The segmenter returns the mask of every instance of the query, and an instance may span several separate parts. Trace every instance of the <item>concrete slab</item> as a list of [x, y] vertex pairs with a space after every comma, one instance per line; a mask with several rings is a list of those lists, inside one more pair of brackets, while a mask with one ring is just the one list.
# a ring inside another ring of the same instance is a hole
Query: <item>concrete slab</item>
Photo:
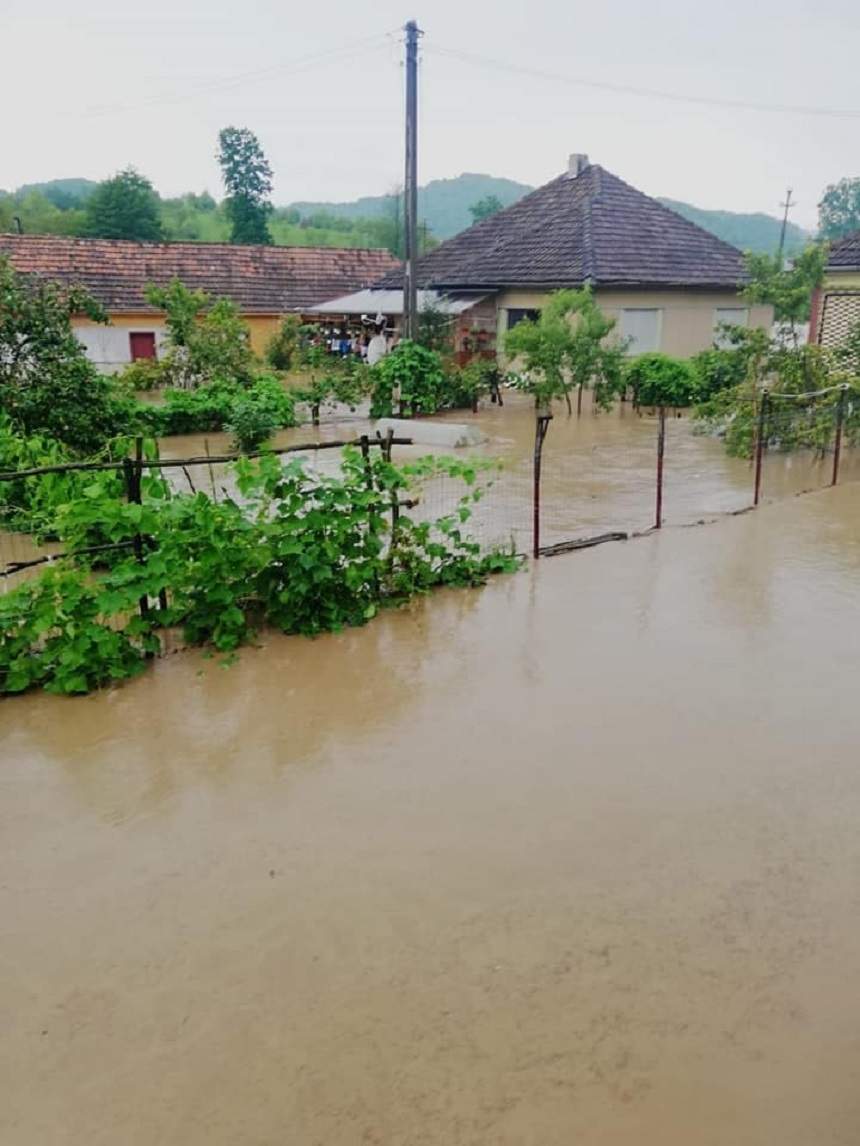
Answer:
[[452, 449], [479, 445], [487, 442], [487, 437], [477, 425], [419, 419], [381, 418], [374, 423], [374, 429], [384, 436], [390, 427], [396, 437], [411, 437], [414, 443]]

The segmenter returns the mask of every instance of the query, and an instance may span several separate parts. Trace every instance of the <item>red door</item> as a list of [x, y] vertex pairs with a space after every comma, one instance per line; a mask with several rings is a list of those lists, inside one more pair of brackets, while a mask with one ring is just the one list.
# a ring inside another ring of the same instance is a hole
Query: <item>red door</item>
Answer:
[[154, 332], [130, 332], [129, 336], [130, 342], [130, 352], [131, 360], [134, 361], [141, 359], [156, 359], [156, 349], [155, 336]]

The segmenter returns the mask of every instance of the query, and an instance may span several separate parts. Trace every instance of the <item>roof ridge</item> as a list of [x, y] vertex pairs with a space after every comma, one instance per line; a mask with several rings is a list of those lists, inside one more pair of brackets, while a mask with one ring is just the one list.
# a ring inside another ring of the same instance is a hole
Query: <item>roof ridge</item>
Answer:
[[209, 249], [240, 251], [330, 251], [356, 253], [392, 253], [385, 247], [334, 247], [322, 245], [309, 246], [296, 244], [236, 244], [228, 242], [219, 242], [188, 240], [165, 240], [161, 241], [107, 238], [90, 236], [81, 236], [46, 233], [34, 233], [0, 232], [0, 240], [12, 240], [23, 244], [39, 241], [64, 245], [81, 244], [85, 245], [106, 244], [149, 250], [186, 248], [194, 250]]

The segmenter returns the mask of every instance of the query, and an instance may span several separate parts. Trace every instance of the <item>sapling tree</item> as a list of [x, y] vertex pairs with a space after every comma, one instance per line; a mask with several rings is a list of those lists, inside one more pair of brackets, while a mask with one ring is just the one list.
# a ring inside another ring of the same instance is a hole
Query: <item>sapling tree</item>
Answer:
[[522, 388], [534, 396], [537, 409], [548, 413], [553, 401], [564, 398], [570, 411], [570, 394], [575, 388], [581, 396], [583, 389], [591, 388], [598, 404], [605, 407], [623, 387], [624, 343], [608, 340], [617, 323], [600, 312], [589, 286], [579, 290], [559, 290], [552, 295], [537, 320], [524, 319], [505, 336], [505, 349], [508, 355], [518, 360], [522, 367], [524, 381]]

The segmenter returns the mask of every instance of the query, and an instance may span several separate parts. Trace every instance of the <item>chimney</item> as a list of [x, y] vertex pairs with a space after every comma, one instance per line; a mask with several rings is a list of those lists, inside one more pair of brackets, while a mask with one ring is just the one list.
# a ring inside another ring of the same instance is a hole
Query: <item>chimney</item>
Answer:
[[587, 154], [578, 153], [574, 153], [569, 155], [567, 178], [574, 179], [582, 173], [589, 165], [589, 160]]

